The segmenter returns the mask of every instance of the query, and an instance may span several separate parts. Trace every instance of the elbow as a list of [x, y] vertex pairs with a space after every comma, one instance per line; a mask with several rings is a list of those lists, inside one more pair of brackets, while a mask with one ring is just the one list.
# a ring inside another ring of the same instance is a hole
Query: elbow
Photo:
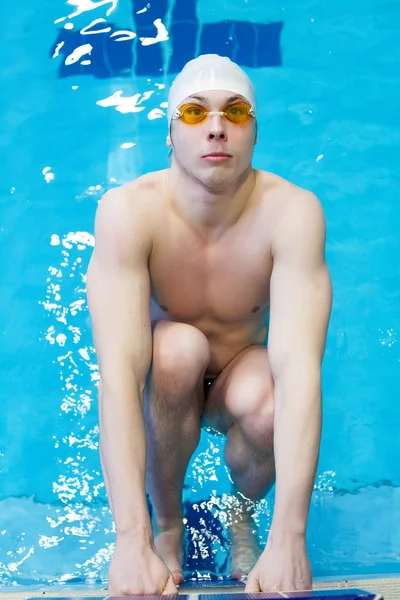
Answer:
[[[307, 393], [314, 392], [321, 389], [322, 376], [321, 369], [321, 361], [315, 358], [312, 359], [304, 356], [300, 357], [290, 357], [289, 355], [271, 364], [271, 371], [274, 382], [275, 389], [278, 394], [280, 390], [290, 389], [289, 395], [292, 395], [294, 390], [307, 390]], [[287, 395], [284, 391], [283, 396]]]
[[147, 372], [138, 372], [132, 368], [120, 369], [106, 369], [100, 369], [100, 376], [98, 388], [98, 398], [100, 403], [107, 398], [116, 398], [137, 396], [143, 403]]

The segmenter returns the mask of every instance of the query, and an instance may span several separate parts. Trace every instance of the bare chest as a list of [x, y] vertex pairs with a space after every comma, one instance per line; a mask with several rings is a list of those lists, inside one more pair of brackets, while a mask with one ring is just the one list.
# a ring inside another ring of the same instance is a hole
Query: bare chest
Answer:
[[214, 244], [205, 243], [193, 234], [178, 230], [167, 230], [157, 242], [150, 261], [150, 269], [153, 303], [174, 319], [190, 323], [202, 322], [206, 328], [208, 323], [225, 324], [226, 325], [257, 321], [265, 315], [269, 302], [269, 284], [272, 267], [268, 241], [265, 236], [258, 234], [257, 228], [253, 227], [232, 232]]

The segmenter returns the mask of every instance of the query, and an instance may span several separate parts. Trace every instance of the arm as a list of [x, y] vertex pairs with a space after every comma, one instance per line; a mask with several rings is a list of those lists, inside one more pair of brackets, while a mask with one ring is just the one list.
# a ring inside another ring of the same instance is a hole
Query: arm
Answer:
[[325, 345], [332, 300], [331, 280], [325, 260], [325, 222], [322, 209], [317, 199], [310, 193], [300, 192], [291, 206], [291, 212], [279, 229], [273, 249], [273, 270], [271, 280], [271, 307], [269, 341], [269, 357], [275, 385], [275, 401], [274, 444], [276, 471], [276, 492], [275, 509], [270, 533], [272, 545], [297, 536], [304, 539], [310, 502], [318, 461], [321, 430], [321, 366]]
[[143, 397], [145, 382], [151, 359], [152, 343], [150, 320], [150, 287], [147, 263], [151, 248], [150, 236], [143, 215], [123, 188], [106, 192], [98, 207], [95, 224], [95, 249], [90, 262], [87, 275], [87, 295], [100, 374], [99, 399], [100, 451], [106, 487], [116, 525], [117, 537], [134, 537], [145, 542], [152, 540], [151, 525], [146, 501], [145, 482], [146, 447], [143, 408]]

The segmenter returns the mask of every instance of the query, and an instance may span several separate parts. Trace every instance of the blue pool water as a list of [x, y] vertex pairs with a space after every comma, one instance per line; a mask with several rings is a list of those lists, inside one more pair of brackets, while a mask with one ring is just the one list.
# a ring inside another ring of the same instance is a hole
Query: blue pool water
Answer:
[[[35, 3], [6, 0], [3, 19], [0, 106], [1, 129], [0, 290], [1, 419], [0, 424], [0, 582], [3, 586], [55, 582], [104, 582], [115, 538], [99, 465], [96, 387], [98, 376], [85, 297], [85, 274], [93, 243], [93, 222], [96, 205], [104, 191], [148, 171], [167, 167], [165, 102], [169, 83], [185, 61], [202, 52], [218, 52], [235, 58], [251, 75], [259, 95], [259, 140], [253, 166], [276, 173], [318, 194], [327, 218], [327, 255], [334, 287], [334, 301], [324, 366], [324, 427], [320, 461], [310, 514], [308, 544], [315, 578], [398, 573], [400, 553], [399, 387], [400, 383], [399, 322], [400, 310], [399, 261], [400, 67], [400, 5], [392, 0], [324, 1], [269, 0], [158, 0], [149, 4], [135, 0], [39, 0]], [[221, 439], [204, 435], [188, 470], [185, 493], [189, 540], [188, 569], [223, 574], [228, 548], [223, 521], [230, 483], [222, 459]], [[264, 542], [274, 503], [269, 496], [254, 515], [260, 537]]]

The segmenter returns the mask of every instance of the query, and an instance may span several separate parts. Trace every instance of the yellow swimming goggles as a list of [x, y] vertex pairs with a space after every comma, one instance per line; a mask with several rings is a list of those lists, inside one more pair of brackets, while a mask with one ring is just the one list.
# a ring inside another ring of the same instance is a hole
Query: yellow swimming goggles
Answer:
[[244, 102], [239, 102], [230, 106], [223, 111], [208, 111], [205, 107], [198, 104], [194, 104], [188, 103], [175, 110], [172, 119], [179, 119], [185, 123], [191, 125], [195, 125], [200, 123], [205, 120], [208, 116], [222, 116], [231, 122], [237, 124], [242, 124], [255, 117], [254, 109], [248, 104]]

